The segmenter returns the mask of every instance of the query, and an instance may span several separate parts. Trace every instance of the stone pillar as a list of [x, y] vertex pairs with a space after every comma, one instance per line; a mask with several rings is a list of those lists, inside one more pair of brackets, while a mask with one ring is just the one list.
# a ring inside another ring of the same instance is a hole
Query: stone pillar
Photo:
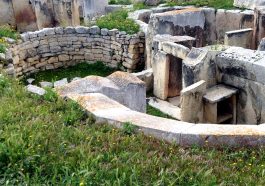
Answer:
[[18, 31], [23, 32], [30, 31], [34, 31], [38, 29], [37, 25], [35, 12], [32, 5], [32, 2], [28, 0], [12, 0], [13, 7], [14, 11], [14, 15], [17, 26]]
[[158, 52], [154, 57], [153, 62], [154, 83], [154, 95], [159, 98], [163, 100], [167, 99], [168, 95], [169, 74], [170, 61], [169, 58], [165, 52], [159, 51]]
[[83, 9], [85, 21], [88, 21], [92, 19], [93, 17], [98, 16], [99, 16], [105, 13], [105, 9], [108, 4], [108, 0], [84, 0], [84, 9]]
[[14, 13], [13, 9], [12, 0], [5, 0], [3, 1], [4, 0], [0, 1], [0, 19], [1, 17], [0, 21], [0, 25], [3, 25], [8, 24], [14, 26], [15, 26], [15, 20]]
[[47, 27], [62, 26], [75, 26], [80, 25], [79, 14], [79, 5], [78, 0], [58, 0], [54, 1], [46, 0], [34, 0], [34, 6], [36, 14], [38, 27], [40, 29]]
[[198, 123], [203, 122], [203, 113], [204, 115], [203, 108], [203, 97], [206, 91], [206, 82], [203, 80], [200, 81], [186, 88], [181, 91], [181, 120], [187, 122], [194, 123]]

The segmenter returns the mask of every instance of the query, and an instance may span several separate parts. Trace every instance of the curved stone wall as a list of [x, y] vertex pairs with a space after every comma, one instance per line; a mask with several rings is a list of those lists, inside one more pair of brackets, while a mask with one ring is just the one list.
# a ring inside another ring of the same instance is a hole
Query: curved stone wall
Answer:
[[134, 71], [144, 60], [144, 45], [145, 41], [144, 34], [140, 32], [140, 33], [132, 35], [128, 35], [124, 32], [120, 32], [116, 29], [111, 30], [105, 29], [101, 29], [96, 26], [91, 27], [69, 27], [63, 28], [59, 27], [55, 28], [48, 28], [34, 32], [28, 32], [20, 35], [22, 40], [8, 50], [6, 54], [7, 63], [3, 67], [9, 75], [20, 76], [24, 74], [27, 75], [31, 73], [35, 73], [41, 70], [47, 70], [70, 66], [83, 61], [102, 61], [107, 65], [113, 67], [118, 67], [129, 72]]

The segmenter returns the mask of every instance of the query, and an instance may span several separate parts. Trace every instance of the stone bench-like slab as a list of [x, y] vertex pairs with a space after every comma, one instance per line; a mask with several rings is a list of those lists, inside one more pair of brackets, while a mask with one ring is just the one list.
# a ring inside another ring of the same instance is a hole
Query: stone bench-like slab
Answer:
[[140, 132], [142, 132], [146, 135], [150, 135], [160, 139], [186, 147], [196, 145], [202, 146], [225, 147], [236, 147], [240, 146], [257, 147], [265, 145], [265, 125], [254, 126], [246, 125], [227, 125], [205, 124], [194, 124], [173, 120], [157, 117], [133, 111], [102, 94], [96, 93], [90, 93], [85, 95], [75, 94], [69, 94], [68, 97], [73, 100], [78, 102], [85, 110], [93, 115], [98, 123], [108, 123], [117, 127], [122, 128], [124, 122], [130, 122], [138, 127]]
[[203, 97], [205, 101], [212, 103], [216, 103], [221, 101], [232, 96], [232, 95], [236, 94], [238, 90], [234, 88], [223, 85], [217, 85], [207, 90], [205, 95]]

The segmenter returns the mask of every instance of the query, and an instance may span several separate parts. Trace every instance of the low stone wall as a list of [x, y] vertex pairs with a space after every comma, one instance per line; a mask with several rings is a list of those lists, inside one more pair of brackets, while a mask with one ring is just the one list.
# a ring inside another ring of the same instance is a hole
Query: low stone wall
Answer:
[[63, 28], [59, 27], [55, 28], [48, 28], [34, 32], [28, 32], [21, 35], [22, 41], [10, 48], [6, 54], [6, 61], [7, 61], [3, 67], [9, 75], [20, 76], [24, 74], [27, 75], [31, 73], [35, 73], [41, 70], [47, 70], [70, 66], [83, 61], [102, 61], [107, 65], [113, 67], [118, 67], [129, 72], [134, 71], [144, 60], [144, 45], [145, 41], [144, 34], [140, 33], [133, 35], [128, 35], [124, 32], [120, 32], [116, 29], [111, 30], [105, 29], [101, 29], [96, 26], [91, 27], [69, 27]]

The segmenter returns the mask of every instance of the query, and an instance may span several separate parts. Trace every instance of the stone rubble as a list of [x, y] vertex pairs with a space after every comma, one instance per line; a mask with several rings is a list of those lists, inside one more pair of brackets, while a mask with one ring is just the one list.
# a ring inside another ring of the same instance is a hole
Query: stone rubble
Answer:
[[45, 89], [39, 87], [34, 85], [29, 85], [27, 86], [26, 87], [26, 88], [28, 92], [42, 96], [46, 93]]

